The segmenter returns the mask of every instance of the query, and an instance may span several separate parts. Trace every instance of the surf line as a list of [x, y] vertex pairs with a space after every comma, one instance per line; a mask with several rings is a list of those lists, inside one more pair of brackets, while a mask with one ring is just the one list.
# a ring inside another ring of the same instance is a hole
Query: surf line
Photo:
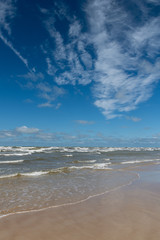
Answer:
[[9, 216], [22, 214], [33, 213], [40, 212], [50, 209], [58, 208], [68, 206], [76, 205], [84, 202], [96, 197], [102, 196], [109, 193], [116, 191], [124, 187], [132, 185], [133, 182], [140, 179], [140, 175], [138, 173], [134, 173], [135, 176], [136, 174], [136, 178], [130, 181], [126, 184], [124, 184], [120, 186], [114, 188], [101, 193], [89, 196], [87, 198], [74, 202], [70, 203], [66, 203], [58, 205], [46, 207], [47, 208], [35, 209], [31, 210], [23, 211], [12, 213], [10, 213], [3, 215], [0, 216], [0, 220], [4, 218], [5, 217], [9, 217]]

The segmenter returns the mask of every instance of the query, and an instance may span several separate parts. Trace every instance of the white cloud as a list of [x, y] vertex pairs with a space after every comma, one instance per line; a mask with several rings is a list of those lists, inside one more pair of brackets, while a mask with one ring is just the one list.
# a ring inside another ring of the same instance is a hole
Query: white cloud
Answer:
[[49, 103], [51, 102], [47, 102], [45, 103], [39, 104], [38, 107], [41, 108], [50, 107], [48, 108], [53, 107], [53, 104]]
[[134, 122], [138, 122], [142, 120], [141, 118], [130, 116], [128, 116], [125, 118]]
[[55, 101], [55, 99], [56, 99], [61, 96], [62, 96], [67, 92], [64, 89], [56, 86], [51, 86], [47, 83], [42, 83], [37, 85], [37, 89], [39, 90], [39, 97], [44, 99], [48, 101], [47, 104], [49, 106], [53, 105], [51, 103]]
[[[141, 20], [138, 21], [129, 10], [127, 11], [121, 2], [109, 0], [88, 0], [84, 7], [86, 26], [87, 32], [84, 32], [83, 23], [76, 16], [72, 15], [67, 6], [60, 2], [54, 3], [54, 8], [49, 10], [40, 8], [43, 18], [43, 22], [49, 37], [42, 46], [42, 50], [45, 58], [47, 68], [46, 73], [53, 78], [54, 83], [49, 82], [43, 74], [30, 69], [28, 62], [14, 46], [11, 40], [12, 26], [11, 22], [14, 18], [16, 14], [16, 1], [8, 0], [4, 1], [0, 0], [0, 38], [18, 57], [24, 63], [28, 70], [27, 74], [19, 76], [27, 81], [26, 87], [37, 90], [39, 97], [46, 101], [37, 107], [53, 107], [53, 102], [59, 97], [65, 94], [64, 88], [53, 85], [87, 85], [92, 83], [92, 92], [95, 100], [94, 104], [100, 109], [107, 119], [115, 118], [135, 109], [143, 102], [148, 100], [152, 95], [155, 84], [159, 81], [160, 69], [160, 60], [158, 57], [160, 50], [159, 39], [160, 41], [160, 17], [149, 17], [149, 8], [144, 5], [148, 2], [155, 5], [159, 4], [159, 0], [147, 0], [142, 3], [135, 1], [135, 5], [141, 13]], [[57, 28], [56, 21], [57, 18], [64, 21], [68, 24], [68, 32], [64, 32]]]
[[15, 10], [15, 8], [12, 0], [4, 0], [6, 1], [0, 0], [0, 31], [2, 31], [2, 29], [6, 31], [9, 35], [11, 34], [11, 30], [9, 22], [8, 23], [7, 19], [11, 20], [15, 15], [16, 8]]
[[25, 134], [34, 134], [39, 132], [40, 130], [37, 128], [30, 128], [26, 126], [20, 126], [22, 127], [18, 127], [14, 130], [18, 133]]
[[[102, 113], [109, 119], [122, 115], [122, 112], [127, 112], [136, 109], [139, 104], [147, 100], [152, 96], [154, 84], [159, 80], [160, 69], [156, 68], [156, 64], [159, 59], [155, 60], [155, 56], [160, 50], [158, 42], [160, 37], [159, 33], [160, 31], [159, 18], [156, 18], [149, 22], [144, 22], [144, 24], [136, 28], [130, 17], [119, 5], [112, 1], [96, 0], [90, 2], [86, 10], [90, 27], [91, 37], [97, 54], [97, 58], [95, 62], [95, 71], [98, 72], [95, 86], [93, 88], [93, 93], [96, 98], [95, 105], [102, 110]], [[144, 61], [145, 49], [149, 57], [154, 57], [153, 59]], [[150, 71], [148, 70], [148, 66], [150, 66]], [[122, 39], [119, 40], [120, 36]]]
[[[25, 145], [42, 146], [46, 145], [57, 146], [103, 146], [123, 146], [142, 146], [146, 147], [147, 146], [152, 147], [159, 146], [160, 142], [160, 134], [158, 133], [150, 137], [146, 137], [142, 138], [138, 136], [135, 138], [122, 138], [124, 137], [119, 138], [116, 136], [106, 136], [99, 132], [81, 133], [74, 134], [63, 132], [48, 132], [41, 130], [37, 128], [30, 128], [26, 126], [22, 126], [12, 130], [1, 130], [0, 135], [1, 145], [4, 145], [4, 143], [7, 145]], [[86, 120], [80, 120], [85, 121]], [[81, 123], [84, 124], [86, 123]]]
[[158, 0], [147, 0], [147, 2], [152, 4], [159, 5], [160, 5], [160, 1]]
[[[53, 77], [55, 82], [59, 85], [65, 85], [69, 84], [74, 85], [78, 84], [85, 85], [92, 83], [92, 92], [95, 99], [94, 105], [100, 108], [107, 119], [115, 118], [135, 109], [143, 102], [148, 100], [152, 96], [154, 87], [159, 79], [160, 69], [159, 67], [160, 61], [157, 55], [160, 51], [159, 43], [160, 33], [159, 17], [149, 19], [149, 8], [145, 7], [145, 3], [141, 4], [137, 1], [136, 6], [141, 13], [141, 20], [137, 24], [137, 20], [131, 11], [125, 9], [123, 5], [117, 1], [105, 0], [88, 0], [85, 5], [86, 23], [88, 30], [87, 32], [82, 32], [82, 24], [75, 16], [71, 16], [67, 8], [63, 7], [64, 14], [59, 13], [60, 9], [56, 4], [56, 16], [65, 19], [69, 22], [68, 39], [64, 41], [64, 36], [55, 27], [56, 18], [50, 12], [43, 11], [45, 18], [45, 26], [48, 31], [51, 38], [55, 43], [55, 50], [48, 51], [49, 46], [43, 51], [46, 56], [46, 61], [48, 68], [47, 73]], [[147, 0], [153, 3], [157, 3], [157, 0]]]
[[43, 80], [44, 79], [44, 75], [43, 74], [39, 72], [40, 73], [36, 73], [32, 71], [27, 72], [29, 73], [22, 75], [17, 76], [24, 79], [25, 79], [29, 81], [36, 82], [39, 80]]
[[59, 109], [60, 108], [62, 104], [61, 103], [57, 103], [57, 106], [56, 104], [55, 109]]
[[86, 125], [90, 125], [95, 123], [92, 121], [81, 120], [77, 120], [75, 121], [79, 124]]
[[28, 98], [24, 100], [24, 103], [28, 103], [29, 104], [33, 103], [33, 100], [29, 98]]
[[71, 37], [78, 37], [80, 35], [81, 31], [81, 25], [80, 24], [77, 20], [75, 21], [71, 24], [70, 23], [69, 34]]
[[[68, 33], [68, 42], [64, 41], [64, 35], [58, 31], [55, 26], [55, 19], [52, 12], [52, 15], [50, 11], [49, 11], [44, 13], [45, 18], [44, 23], [45, 26], [53, 43], [55, 43], [55, 48], [48, 46], [43, 46], [42, 48], [45, 55], [47, 66], [48, 67], [47, 72], [49, 75], [53, 76], [55, 82], [59, 85], [65, 85], [69, 84], [73, 85], [78, 84], [86, 85], [90, 83], [92, 79], [93, 74], [91, 74], [91, 70], [93, 66], [93, 60], [90, 54], [86, 49], [87, 45], [86, 46], [87, 40], [85, 34], [82, 34], [81, 29], [81, 23], [77, 20], [75, 16], [67, 18], [66, 13], [63, 17], [67, 19], [70, 23]], [[58, 12], [55, 13], [58, 14]]]
[[16, 14], [16, 10], [17, 10], [15, 5], [15, 1], [11, 0], [5, 0], [7, 1], [0, 0], [0, 38], [15, 54], [23, 63], [26, 67], [28, 69], [29, 69], [28, 62], [14, 46], [12, 42], [9, 40], [9, 36], [10, 36], [12, 31], [11, 26], [11, 22], [15, 16]]
[[38, 83], [36, 87], [38, 87], [36, 88], [43, 92], [48, 92], [48, 93], [52, 91], [52, 90], [48, 83], [40, 82], [42, 83]]
[[[46, 57], [47, 69], [48, 67], [47, 71], [48, 75], [55, 76], [56, 70], [56, 68], [52, 63], [51, 59], [48, 57]], [[43, 51], [44, 53], [46, 52], [44, 51]]]
[[38, 107], [51, 107], [55, 106], [52, 104], [58, 97], [62, 96], [67, 93], [66, 92], [62, 87], [59, 87], [50, 83], [44, 79], [44, 74], [40, 73], [42, 72], [36, 73], [31, 71], [26, 74], [17, 76], [22, 79], [27, 81], [26, 82], [25, 84], [24, 81], [19, 82], [20, 86], [24, 87], [22, 88], [35, 89], [37, 92], [38, 97], [46, 100], [47, 102], [40, 104], [38, 104]]
[[7, 37], [6, 39], [1, 32], [0, 30], [0, 39], [12, 50], [15, 54], [24, 64], [29, 71], [29, 68], [27, 59], [24, 58], [20, 53], [20, 52], [15, 49], [12, 43], [8, 40], [7, 41]]

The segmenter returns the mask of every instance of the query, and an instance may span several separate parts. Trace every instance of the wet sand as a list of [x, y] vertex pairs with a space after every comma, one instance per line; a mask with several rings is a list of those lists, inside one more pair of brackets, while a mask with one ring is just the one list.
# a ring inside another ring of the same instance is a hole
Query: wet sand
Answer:
[[0, 240], [42, 240], [40, 239], [52, 240], [107, 240], [160, 240], [160, 183], [156, 179], [154, 182], [151, 173], [148, 178], [144, 177], [139, 180], [135, 181], [132, 185], [123, 187], [117, 190], [90, 199], [80, 203], [56, 208], [52, 208], [37, 212], [18, 214], [6, 217], [0, 219]]

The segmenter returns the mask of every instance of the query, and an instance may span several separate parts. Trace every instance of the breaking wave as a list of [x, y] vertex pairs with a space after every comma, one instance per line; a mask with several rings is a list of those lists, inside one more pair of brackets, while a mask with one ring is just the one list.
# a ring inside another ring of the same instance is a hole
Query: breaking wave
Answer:
[[56, 152], [65, 153], [65, 156], [68, 157], [72, 157], [72, 153], [76, 152], [81, 153], [86, 153], [101, 154], [109, 152], [125, 151], [130, 152], [137, 152], [144, 151], [144, 152], [148, 151], [150, 152], [155, 151], [159, 151], [160, 149], [160, 148], [146, 147], [147, 148], [141, 147], [8, 147], [0, 146], [0, 156], [17, 156], [30, 155], [36, 153], [51, 153]]
[[112, 163], [100, 163], [98, 164], [97, 164], [81, 166], [78, 167], [78, 166], [65, 167], [54, 169], [47, 171], [37, 171], [25, 173], [17, 173], [13, 174], [5, 175], [0, 176], [0, 179], [10, 178], [17, 177], [37, 177], [43, 175], [59, 173], [65, 173], [75, 170], [88, 169], [99, 170], [103, 170], [112, 169], [107, 166]]
[[121, 164], [129, 164], [142, 163], [149, 162], [160, 161], [160, 159], [149, 159], [145, 160], [137, 160], [131, 161], [121, 162]]
[[12, 164], [21, 163], [25, 161], [23, 160], [13, 160], [11, 161], [0, 161], [0, 164]]

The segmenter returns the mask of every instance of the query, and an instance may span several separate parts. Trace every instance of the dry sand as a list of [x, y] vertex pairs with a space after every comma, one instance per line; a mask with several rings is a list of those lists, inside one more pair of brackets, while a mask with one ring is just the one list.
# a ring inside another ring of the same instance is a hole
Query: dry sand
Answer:
[[160, 187], [158, 183], [154, 182], [147, 182], [139, 180], [134, 183], [133, 184], [100, 196], [95, 197], [81, 203], [56, 208], [52, 208], [37, 212], [18, 214], [6, 217], [0, 219], [0, 240], [81, 240], [160, 240]]

